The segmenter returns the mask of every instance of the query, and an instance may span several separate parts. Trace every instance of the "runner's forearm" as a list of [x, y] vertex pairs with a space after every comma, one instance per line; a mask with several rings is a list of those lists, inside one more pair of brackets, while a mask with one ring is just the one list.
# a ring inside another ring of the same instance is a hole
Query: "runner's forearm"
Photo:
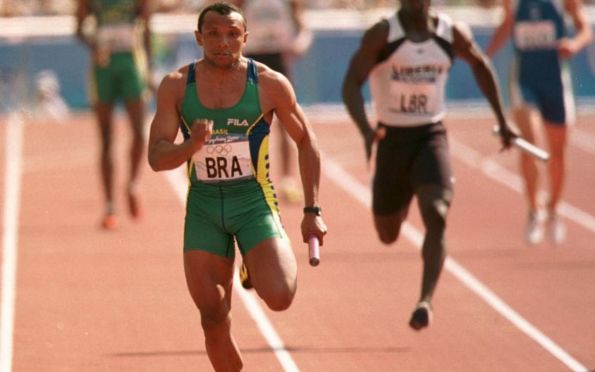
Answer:
[[150, 147], [148, 157], [151, 168], [155, 171], [159, 171], [175, 169], [187, 161], [197, 151], [190, 141], [186, 141], [180, 144], [175, 144], [162, 140]]
[[305, 206], [319, 206], [318, 192], [320, 180], [321, 164], [320, 154], [316, 144], [311, 137], [307, 137], [305, 140], [297, 144], [299, 165], [301, 178], [304, 191], [304, 198]]
[[361, 134], [365, 137], [372, 129], [369, 123], [365, 110], [365, 104], [363, 96], [360, 86], [350, 81], [346, 80], [343, 87], [343, 100], [350, 116], [358, 128]]
[[498, 85], [495, 74], [489, 63], [486, 59], [471, 66], [472, 71], [479, 86], [482, 92], [488, 101], [497, 118], [499, 124], [505, 123], [505, 117], [502, 108]]

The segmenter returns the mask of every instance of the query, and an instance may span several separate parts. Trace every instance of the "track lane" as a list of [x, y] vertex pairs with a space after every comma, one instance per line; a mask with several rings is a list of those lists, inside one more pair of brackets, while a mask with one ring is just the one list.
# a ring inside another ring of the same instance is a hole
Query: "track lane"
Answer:
[[[483, 253], [486, 247], [488, 252], [492, 249], [496, 250], [497, 255], [502, 250], [505, 255], [507, 251], [516, 252], [515, 249], [520, 249], [519, 255], [526, 254], [526, 249], [518, 237], [521, 236], [524, 219], [524, 213], [519, 206], [519, 201], [515, 199], [521, 196], [494, 185], [492, 181], [486, 181], [484, 185], [473, 185], [473, 181], [475, 181], [479, 178], [477, 174], [462, 175], [457, 169], [457, 175], [459, 179], [459, 184], [457, 187], [457, 194], [451, 217], [449, 234], [451, 253], [456, 254], [455, 247], [471, 247], [465, 249], [471, 249], [478, 246], [478, 255]], [[545, 305], [539, 302], [531, 302], [536, 308], [537, 312], [542, 312], [544, 307], [547, 307], [547, 300], [547, 293], [554, 292], [564, 299], [563, 304], [570, 302], [573, 303], [577, 302], [577, 291], [588, 291], [588, 287], [590, 282], [584, 274], [584, 265], [580, 265], [575, 271], [569, 268], [571, 272], [568, 279], [559, 278], [560, 290], [556, 291], [552, 289], [539, 293], [540, 299], [546, 303]], [[584, 342], [582, 347], [576, 347], [575, 343], [571, 342], [564, 343], [573, 354], [582, 357], [578, 359], [589, 361], [591, 357], [590, 353], [593, 343], [592, 336], [585, 334], [579, 336]], [[342, 143], [344, 149], [349, 149], [344, 151], [339, 151], [336, 157], [341, 159], [351, 157], [346, 152], [353, 151], [354, 146], [362, 146], [356, 141], [349, 141], [350, 135], [341, 135], [339, 140], [335, 139], [331, 139], [331, 141]], [[556, 319], [550, 319], [558, 325], [558, 327], [552, 327], [557, 331], [563, 331], [567, 329], [566, 333], [572, 333], [581, 327], [576, 328], [573, 324], [569, 327], [565, 327], [565, 315], [562, 311], [562, 315], [557, 313]], [[592, 321], [593, 317], [587, 314], [589, 308], [592, 300], [578, 298], [578, 302], [586, 306], [579, 306], [585, 310], [581, 315], [575, 318], [579, 322], [587, 320], [587, 324]], [[530, 286], [533, 280], [540, 281], [539, 274], [535, 278], [525, 279], [528, 284], [522, 294], [529, 299], [533, 299], [533, 290]], [[583, 232], [571, 236], [572, 240], [569, 240], [568, 245], [574, 245], [575, 240], [592, 239], [592, 234], [589, 232]], [[506, 297], [511, 290], [511, 284], [505, 281], [505, 284], [498, 283], [498, 289], [501, 285], [504, 288], [502, 292], [496, 291], [499, 293], [504, 293]], [[581, 289], [575, 291], [573, 287], [567, 288], [569, 283], [576, 279], [583, 284]], [[588, 250], [580, 249], [579, 255], [590, 255], [593, 257], [592, 253], [587, 246], [582, 246]], [[342, 127], [339, 129], [336, 127], [330, 131], [345, 133], [349, 133], [350, 129]], [[500, 210], [505, 213], [497, 219], [490, 212], [494, 210]], [[482, 265], [478, 266], [472, 266], [473, 272], [483, 273], [484, 269]], [[471, 185], [463, 188], [460, 184], [460, 179], [470, 180]], [[507, 242], [500, 242], [496, 239], [490, 239], [491, 236], [508, 238]], [[480, 195], [469, 202], [464, 199], [470, 194]], [[463, 242], [458, 241], [452, 242], [451, 235], [460, 236]], [[502, 199], [501, 192], [509, 194], [512, 198]], [[325, 140], [334, 137], [331, 134], [319, 136]], [[476, 239], [470, 239], [468, 232], [472, 234], [477, 230]], [[488, 203], [484, 209], [490, 213], [481, 213], [481, 206], [486, 204], [486, 200]], [[544, 328], [547, 330], [553, 329], [549, 323], [545, 323]], [[455, 225], [469, 227], [462, 229], [460, 226], [457, 234], [457, 227], [452, 227]], [[500, 271], [497, 280], [502, 281], [502, 271]], [[469, 220], [480, 223], [469, 226]], [[484, 146], [489, 145], [489, 141], [484, 141], [480, 145]], [[461, 167], [458, 161], [455, 160], [455, 167]], [[346, 168], [353, 167], [353, 164], [347, 163]], [[451, 221], [456, 219], [460, 219], [459, 224]], [[456, 126], [453, 130], [455, 135], [458, 135]], [[461, 212], [458, 216], [454, 216], [459, 209]], [[511, 357], [503, 357], [498, 360], [505, 360]], [[365, 174], [361, 168], [358, 173]], [[546, 271], [544, 276], [552, 275]], [[513, 235], [510, 231], [519, 231]], [[585, 265], [589, 266], [589, 257]], [[505, 267], [505, 272], [510, 269], [509, 267]], [[481, 127], [480, 123], [476, 123], [478, 127]], [[471, 170], [475, 174], [478, 170]], [[464, 210], [460, 205], [465, 205]], [[555, 262], [557, 257], [552, 258]], [[479, 138], [477, 132], [475, 137]], [[362, 180], [366, 178], [359, 176]], [[500, 369], [502, 366], [502, 362], [500, 362]], [[485, 128], [490, 128], [488, 124]], [[516, 216], [516, 220], [511, 217]], [[416, 226], [420, 226], [418, 221]], [[483, 260], [484, 264], [488, 260]], [[489, 285], [493, 282], [488, 281]], [[484, 193], [478, 190], [484, 190]], [[347, 230], [351, 232], [355, 230]]]
[[[162, 175], [144, 170], [143, 193], [148, 210], [146, 221], [137, 225], [123, 220], [122, 230], [107, 236], [97, 230], [99, 197], [95, 163], [95, 135], [88, 115], [65, 127], [27, 126], [23, 208], [19, 252], [20, 263], [15, 344], [15, 371], [56, 370], [209, 370], [198, 319], [185, 288], [178, 242], [181, 238], [183, 211]], [[378, 370], [565, 370], [563, 365], [494, 312], [450, 275], [443, 275], [435, 300], [435, 324], [428, 332], [414, 333], [406, 325], [418, 292], [421, 264], [418, 251], [404, 239], [392, 247], [383, 247], [375, 236], [369, 211], [323, 175], [322, 196], [325, 218], [331, 231], [321, 253], [323, 262], [316, 268], [308, 267], [306, 245], [300, 243], [299, 226], [301, 206], [282, 205], [283, 221], [293, 241], [300, 266], [298, 295], [293, 307], [285, 313], [267, 313], [301, 371], [374, 369]], [[593, 367], [593, 335], [576, 329], [591, 329], [593, 297], [587, 294], [593, 275], [592, 235], [569, 223], [569, 247], [554, 249], [548, 246], [528, 249], [519, 238], [524, 220], [519, 195], [495, 183], [471, 167], [455, 159], [458, 182], [448, 233], [452, 255], [520, 312], [582, 362]], [[368, 183], [361, 142], [349, 124], [327, 125], [316, 121], [315, 125], [323, 150], [363, 184]], [[243, 350], [248, 370], [279, 370], [279, 364], [238, 299], [234, 296], [234, 332]], [[466, 144], [492, 155], [492, 148], [484, 150], [485, 142], [478, 133]], [[453, 135], [466, 141], [458, 124], [449, 126]], [[420, 226], [416, 208], [412, 208], [410, 223]], [[571, 182], [574, 194], [587, 192]], [[491, 211], [492, 215], [478, 213], [479, 207]], [[506, 157], [496, 159], [509, 167]], [[574, 304], [569, 318], [567, 303]]]
[[[18, 287], [16, 309], [14, 371], [115, 371], [138, 370], [148, 371], [209, 369], [198, 314], [187, 293], [183, 273], [181, 245], [183, 210], [162, 175], [143, 169], [142, 193], [147, 210], [146, 220], [138, 224], [129, 220], [125, 213], [123, 187], [117, 187], [117, 194], [121, 215], [121, 227], [118, 231], [107, 233], [98, 229], [101, 207], [96, 160], [97, 148], [94, 125], [90, 115], [83, 115], [62, 126], [27, 124], [24, 157], [25, 169], [21, 207]], [[116, 136], [119, 159], [124, 159], [128, 137], [125, 122], [119, 122]], [[276, 365], [272, 352], [248, 353], [247, 358], [255, 365]], [[240, 337], [256, 338], [251, 344], [264, 350], [265, 343], [255, 330], [238, 331]], [[243, 312], [234, 315], [238, 324], [251, 324], [249, 317]], [[119, 163], [117, 185], [123, 185], [124, 165]]]

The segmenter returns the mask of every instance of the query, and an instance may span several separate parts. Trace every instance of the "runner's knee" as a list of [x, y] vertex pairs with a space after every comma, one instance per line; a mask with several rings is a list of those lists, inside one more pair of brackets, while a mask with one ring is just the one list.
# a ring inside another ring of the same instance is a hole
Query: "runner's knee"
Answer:
[[380, 241], [387, 245], [394, 243], [398, 239], [402, 223], [406, 219], [408, 208], [390, 215], [375, 215], [374, 219], [375, 223], [376, 230]]
[[[223, 286], [214, 283], [198, 285], [196, 281], [190, 281], [189, 286], [190, 294], [196, 305], [200, 313], [201, 319], [201, 324], [205, 334], [212, 333], [216, 333], [229, 327], [231, 320], [230, 314], [231, 310], [228, 298], [230, 288], [224, 288]], [[203, 282], [208, 282], [208, 279], [203, 278]]]
[[445, 229], [446, 223], [446, 218], [451, 200], [450, 191], [446, 190], [436, 190], [426, 193], [422, 192], [418, 194], [418, 200], [420, 212], [425, 226], [428, 231], [441, 231]]
[[399, 235], [400, 231], [400, 224], [399, 226], [390, 228], [377, 228], [377, 233], [380, 241], [385, 244], [388, 245], [394, 243], [397, 239]]
[[201, 320], [201, 324], [203, 329], [206, 334], [219, 331], [222, 329], [227, 329], [229, 326], [231, 321], [230, 310], [226, 304], [219, 302], [217, 305], [203, 306], [200, 308]]
[[293, 301], [295, 294], [295, 283], [291, 283], [283, 281], [279, 281], [275, 283], [271, 283], [264, 288], [258, 288], [257, 290], [259, 295], [265, 302], [270, 309], [274, 311], [283, 311], [289, 308]]
[[436, 231], [443, 230], [446, 225], [446, 212], [448, 208], [443, 200], [436, 200], [420, 206], [420, 212], [425, 226], [427, 230]]

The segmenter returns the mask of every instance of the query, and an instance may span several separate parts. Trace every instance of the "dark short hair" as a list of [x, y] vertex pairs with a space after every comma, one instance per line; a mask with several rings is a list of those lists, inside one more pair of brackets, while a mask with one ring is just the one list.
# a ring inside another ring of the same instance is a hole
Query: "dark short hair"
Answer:
[[224, 2], [216, 2], [204, 8], [199, 14], [197, 26], [197, 30], [200, 31], [204, 21], [206, 14], [210, 11], [216, 12], [221, 15], [227, 15], [234, 12], [239, 13], [244, 19], [244, 28], [246, 29], [247, 26], [242, 10], [236, 6], [232, 4]]

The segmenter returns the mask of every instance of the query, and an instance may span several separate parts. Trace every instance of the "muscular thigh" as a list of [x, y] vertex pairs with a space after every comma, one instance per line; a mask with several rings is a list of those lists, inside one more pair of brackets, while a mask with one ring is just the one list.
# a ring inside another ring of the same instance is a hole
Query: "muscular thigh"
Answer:
[[144, 91], [146, 83], [144, 68], [141, 63], [133, 53], [120, 53], [113, 56], [115, 66], [118, 79], [118, 96], [125, 101], [136, 99], [141, 97]]
[[116, 81], [112, 64], [111, 63], [106, 66], [93, 66], [89, 83], [90, 97], [94, 103], [113, 103], [117, 98], [117, 90]]
[[294, 287], [297, 275], [297, 266], [295, 256], [288, 238], [274, 237], [269, 239], [262, 241], [245, 254], [244, 261], [248, 268], [250, 273], [252, 284], [258, 289], [262, 289], [273, 286]]
[[532, 107], [538, 110], [543, 120], [553, 124], [562, 126], [569, 122], [574, 121], [574, 102], [572, 90], [571, 79], [568, 71], [554, 63], [546, 68], [542, 64], [541, 69], [536, 69], [524, 62], [519, 72], [515, 74], [511, 75], [510, 87], [511, 93], [511, 101], [513, 108], [517, 109], [528, 106]]
[[[184, 252], [184, 266], [187, 285], [192, 298], [195, 303], [200, 310], [213, 316], [220, 312], [224, 315], [229, 308], [229, 303], [231, 296], [231, 289], [233, 280], [234, 264], [233, 258], [227, 258], [215, 255], [204, 251], [192, 250]], [[221, 309], [221, 304], [228, 304]]]
[[184, 252], [196, 250], [207, 252], [219, 256], [232, 258], [235, 256], [234, 247], [234, 239], [233, 235], [226, 231], [222, 222], [223, 214], [221, 208], [221, 201], [214, 195], [191, 188], [188, 193], [184, 229]]
[[420, 148], [413, 161], [411, 171], [411, 181], [413, 188], [417, 190], [421, 185], [435, 185], [443, 189], [452, 190], [453, 186], [453, 174], [450, 161], [450, 157], [448, 145], [444, 128], [441, 128], [432, 132], [423, 143]]
[[387, 134], [385, 138], [378, 143], [374, 177], [372, 189], [373, 193], [372, 198], [372, 207], [374, 215], [388, 215], [407, 208], [413, 196], [413, 189], [410, 183], [410, 166], [415, 149], [409, 144], [401, 143], [397, 140], [398, 136], [393, 130], [387, 130]]
[[569, 123], [574, 121], [574, 101], [571, 89], [558, 84], [552, 85], [544, 83], [540, 88], [538, 99], [538, 106], [543, 120], [551, 125], [563, 127]]
[[373, 187], [373, 210], [376, 216], [396, 214], [395, 218], [402, 218], [402, 214], [406, 212], [416, 189], [422, 184], [435, 184], [447, 189], [452, 189], [453, 178], [445, 132], [442, 123], [438, 123], [412, 128], [388, 128], [386, 138], [380, 142], [378, 148], [376, 168]]

